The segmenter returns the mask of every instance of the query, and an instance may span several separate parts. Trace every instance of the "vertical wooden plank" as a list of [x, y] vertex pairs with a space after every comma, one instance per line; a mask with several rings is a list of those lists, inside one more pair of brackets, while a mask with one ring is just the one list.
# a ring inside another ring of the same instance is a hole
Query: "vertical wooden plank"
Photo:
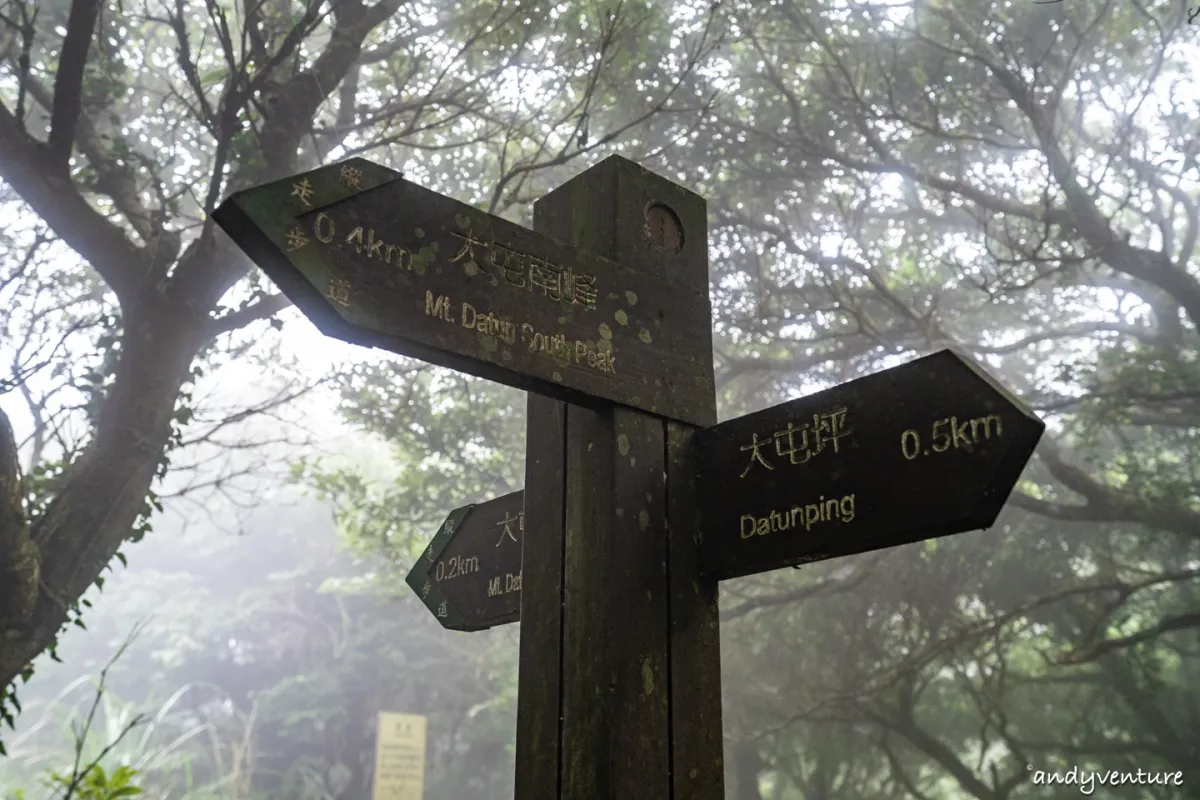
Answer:
[[564, 444], [567, 404], [529, 393], [527, 402], [526, 479], [524, 497], [525, 524], [523, 537], [522, 576], [515, 791], [517, 800], [538, 800], [559, 797], [560, 742], [562, 602], [564, 551]]
[[717, 581], [698, 575], [698, 550], [700, 530], [699, 498], [697, 488], [697, 466], [691, 441], [695, 428], [673, 422], [664, 422], [667, 432], [667, 488], [669, 527], [669, 592], [671, 616], [670, 652], [671, 664], [673, 798], [693, 800], [724, 800], [723, 738]]
[[[518, 800], [707, 800], [722, 797], [720, 681], [715, 622], [715, 586], [695, 581], [695, 494], [685, 435], [670, 445], [665, 421], [628, 408], [599, 404], [589, 410], [569, 405], [563, 430], [563, 488], [560, 498], [537, 495], [549, 472], [533, 456], [536, 435], [531, 421], [526, 490], [526, 536], [536, 527], [530, 509], [562, 502], [561, 611], [560, 639], [552, 648], [548, 611], [535, 607], [535, 596], [548, 597], [553, 574], [533, 561], [552, 557], [526, 543], [523, 578], [521, 671], [518, 722]], [[578, 176], [535, 203], [535, 229], [667, 281], [676, 291], [691, 293], [708, 314], [706, 209], [702, 198], [623, 159], [613, 157]], [[691, 345], [711, 363], [711, 331], [707, 323]], [[529, 678], [527, 672], [557, 671], [558, 693], [543, 679]], [[638, 335], [653, 337], [669, 315], [662, 313]], [[602, 339], [604, 328], [628, 322], [619, 315], [596, 321]], [[558, 785], [551, 783], [548, 762], [550, 751], [558, 761]], [[554, 713], [560, 737], [554, 742], [547, 733]], [[712, 393], [711, 372], [700, 389]], [[637, 294], [617, 286], [633, 304]], [[702, 668], [695, 675], [690, 660], [698, 658]], [[680, 379], [664, 370], [663, 382]], [[707, 411], [715, 419], [715, 398]], [[534, 619], [539, 631], [525, 630]]]
[[563, 800], [625, 799], [630, 800], [662, 800], [669, 797], [668, 619], [665, 575], [666, 537], [663, 424], [659, 419], [623, 408], [594, 412], [571, 408], [567, 434], [567, 501], [563, 679]]

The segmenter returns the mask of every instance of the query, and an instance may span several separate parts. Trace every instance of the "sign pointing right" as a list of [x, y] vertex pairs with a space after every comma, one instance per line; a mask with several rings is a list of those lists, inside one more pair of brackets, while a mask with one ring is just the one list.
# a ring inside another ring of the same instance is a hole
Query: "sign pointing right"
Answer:
[[1041, 436], [1046, 424], [975, 363], [947, 349], [936, 354], [696, 432], [702, 504], [701, 572], [725, 579], [988, 527], [994, 522]]

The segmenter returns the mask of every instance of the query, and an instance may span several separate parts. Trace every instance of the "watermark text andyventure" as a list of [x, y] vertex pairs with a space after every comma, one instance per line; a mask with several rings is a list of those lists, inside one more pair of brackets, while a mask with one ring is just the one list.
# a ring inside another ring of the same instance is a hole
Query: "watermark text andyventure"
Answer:
[[1157, 773], [1139, 769], [1135, 772], [1124, 772], [1113, 770], [1098, 772], [1084, 770], [1074, 767], [1064, 773], [1053, 771], [1037, 770], [1031, 764], [1026, 767], [1032, 774], [1032, 782], [1036, 785], [1052, 785], [1059, 784], [1078, 787], [1081, 794], [1091, 795], [1097, 786], [1146, 785], [1182, 785], [1183, 771]]

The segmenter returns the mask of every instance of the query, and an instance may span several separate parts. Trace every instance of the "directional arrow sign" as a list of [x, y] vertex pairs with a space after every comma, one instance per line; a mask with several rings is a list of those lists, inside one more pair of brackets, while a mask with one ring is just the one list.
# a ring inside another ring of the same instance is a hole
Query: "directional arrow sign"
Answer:
[[703, 516], [700, 561], [704, 572], [724, 579], [988, 527], [995, 520], [1042, 434], [1045, 424], [977, 365], [947, 349], [909, 363], [700, 431], [696, 434]]
[[[712, 424], [711, 310], [707, 294], [585, 252], [406, 181], [399, 174], [362, 159], [354, 159], [235, 194], [214, 211], [214, 219], [324, 334], [349, 342], [373, 346], [560, 399], [585, 404], [596, 397], [696, 425]], [[651, 253], [646, 260], [683, 257]]]
[[461, 631], [476, 631], [519, 620], [523, 537], [523, 490], [482, 503], [452, 510], [405, 580], [446, 628]]

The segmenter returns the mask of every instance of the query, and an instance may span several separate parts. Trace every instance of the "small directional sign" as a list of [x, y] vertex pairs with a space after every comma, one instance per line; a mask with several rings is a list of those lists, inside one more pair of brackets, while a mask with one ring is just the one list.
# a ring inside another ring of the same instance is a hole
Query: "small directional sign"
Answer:
[[[620, 265], [418, 186], [393, 171], [362, 159], [350, 160], [234, 194], [214, 212], [214, 219], [323, 333], [342, 340], [383, 349], [567, 401], [584, 404], [611, 401], [695, 425], [712, 425], [711, 308], [707, 292], [674, 284], [639, 265]], [[679, 255], [659, 254], [651, 257], [669, 261]]]
[[1046, 425], [970, 359], [945, 351], [697, 432], [696, 436], [702, 504], [701, 571], [720, 578], [730, 578], [984, 528], [992, 525], [1031, 455]]
[[445, 628], [460, 631], [476, 631], [519, 620], [524, 519], [523, 512], [523, 491], [517, 491], [493, 500], [456, 509], [450, 513], [408, 575], [406, 581]]

